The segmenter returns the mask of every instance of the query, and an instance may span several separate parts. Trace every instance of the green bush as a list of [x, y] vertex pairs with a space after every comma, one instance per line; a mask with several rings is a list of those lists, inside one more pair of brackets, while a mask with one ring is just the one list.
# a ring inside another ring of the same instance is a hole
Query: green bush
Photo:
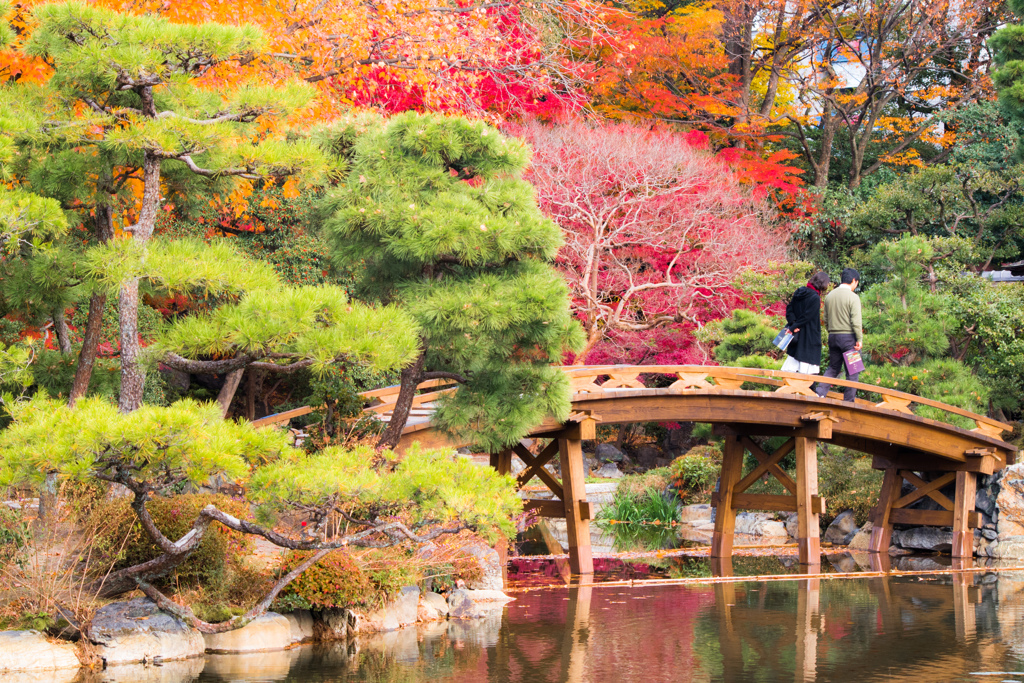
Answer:
[[[215, 523], [210, 525], [198, 549], [173, 572], [161, 580], [162, 585], [193, 586], [226, 583], [227, 570], [244, 556], [250, 553], [254, 545], [252, 537], [227, 529]], [[129, 498], [119, 498], [98, 503], [92, 513], [114, 522], [100, 526], [102, 530], [96, 540], [96, 549], [107, 563], [101, 562], [97, 566], [113, 564], [115, 569], [133, 566], [157, 557], [161, 552], [144, 531], [131, 508]], [[240, 518], [248, 517], [248, 505], [224, 495], [212, 494], [186, 494], [168, 498], [155, 496], [147, 503], [147, 508], [156, 525], [166, 537], [176, 540], [189, 531], [198, 514], [206, 505], [213, 504], [223, 511]]]
[[818, 456], [819, 493], [826, 501], [826, 511], [820, 518], [822, 529], [826, 528], [838, 514], [846, 510], [853, 510], [858, 526], [866, 523], [870, 512], [877, 502], [882, 480], [882, 472], [871, 468], [871, 456], [827, 444], [820, 444]]
[[669, 465], [670, 479], [672, 485], [683, 502], [707, 501], [719, 477], [721, 469], [721, 451], [715, 446], [697, 446], [684, 455], [677, 458]]
[[4, 505], [0, 505], [0, 567], [10, 562], [19, 562], [19, 551], [25, 546], [29, 539], [30, 530], [28, 525], [19, 512]]

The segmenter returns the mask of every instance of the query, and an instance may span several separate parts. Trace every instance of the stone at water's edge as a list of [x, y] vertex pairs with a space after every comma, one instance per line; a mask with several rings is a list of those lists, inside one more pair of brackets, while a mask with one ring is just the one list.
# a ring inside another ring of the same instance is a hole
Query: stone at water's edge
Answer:
[[872, 530], [872, 524], [869, 520], [854, 534], [848, 545], [849, 550], [854, 551], [861, 550], [861, 551], [870, 549], [870, 541]]
[[848, 510], [838, 515], [832, 522], [827, 529], [821, 540], [836, 545], [847, 545], [853, 538], [858, 531], [855, 520], [855, 516], [852, 511]]
[[[74, 645], [66, 642], [51, 642], [39, 631], [2, 631], [0, 635], [0, 674], [10, 674], [14, 672], [50, 672], [62, 670], [76, 670], [81, 666]], [[9, 676], [5, 675], [0, 677], [6, 680]]]
[[515, 600], [500, 591], [475, 591], [463, 589], [458, 589], [451, 593], [448, 600], [449, 610], [449, 617], [455, 619], [470, 619], [481, 618], [502, 610], [506, 603]]
[[935, 527], [917, 527], [900, 531], [893, 531], [893, 543], [905, 549], [934, 551], [932, 552], [947, 551], [952, 549], [953, 535], [951, 530]]
[[449, 609], [446, 599], [440, 594], [432, 592], [427, 592], [423, 594], [422, 599], [423, 603], [435, 609], [440, 615], [447, 616]]
[[347, 640], [349, 632], [350, 616], [349, 610], [340, 608], [329, 608], [318, 612], [318, 618], [314, 622], [314, 630], [316, 641], [332, 641]]
[[[193, 681], [209, 668], [207, 658], [199, 657], [182, 660], [164, 661], [156, 665], [145, 663], [124, 664], [108, 667], [101, 673], [91, 675], [79, 673], [74, 683], [180, 683], [186, 681]], [[260, 655], [235, 655], [239, 657], [251, 657]], [[58, 683], [47, 679], [45, 683]], [[34, 683], [43, 683], [37, 679]]]
[[314, 636], [314, 623], [312, 615], [309, 610], [297, 610], [293, 612], [283, 615], [289, 622], [291, 633], [291, 638], [293, 643], [307, 642], [313, 640]]
[[785, 524], [781, 521], [775, 520], [772, 514], [755, 512], [741, 512], [736, 515], [735, 533], [767, 537], [788, 537]]
[[393, 631], [416, 622], [419, 597], [419, 588], [415, 586], [407, 586], [402, 588], [400, 593], [396, 600], [373, 612], [363, 613], [356, 611], [349, 611], [350, 616], [348, 624], [349, 633], [369, 633]]
[[296, 642], [292, 634], [292, 624], [285, 616], [275, 613], [268, 613], [255, 619], [244, 627], [223, 633], [203, 635], [207, 652], [220, 653], [236, 653], [259, 652], [286, 649]]
[[162, 660], [186, 659], [203, 655], [206, 648], [202, 635], [171, 615], [159, 610], [153, 602], [145, 598], [139, 598], [128, 601], [112, 603], [99, 609], [94, 616], [89, 629], [90, 638], [107, 665]]
[[698, 524], [711, 522], [713, 518], [713, 509], [710, 505], [704, 504], [695, 504], [679, 507], [679, 521], [683, 523]]

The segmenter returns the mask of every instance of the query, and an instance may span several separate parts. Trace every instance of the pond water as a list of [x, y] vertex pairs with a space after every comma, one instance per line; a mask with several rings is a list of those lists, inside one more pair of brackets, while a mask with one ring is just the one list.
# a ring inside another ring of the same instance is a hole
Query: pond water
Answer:
[[474, 621], [455, 621], [363, 639], [347, 647], [308, 646], [264, 655], [214, 656], [191, 663], [175, 663], [137, 674], [106, 672], [106, 680], [183, 682], [187, 681], [404, 682], [542, 682], [671, 681], [1024, 681], [1024, 571], [988, 571], [972, 573], [947, 572], [877, 575], [854, 578], [810, 578], [659, 585], [621, 580], [582, 586], [535, 585], [514, 593], [516, 600], [490, 618]]

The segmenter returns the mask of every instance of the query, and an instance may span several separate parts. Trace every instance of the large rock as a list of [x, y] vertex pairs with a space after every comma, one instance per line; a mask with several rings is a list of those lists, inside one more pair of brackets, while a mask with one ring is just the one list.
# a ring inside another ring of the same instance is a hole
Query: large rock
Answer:
[[402, 627], [414, 624], [417, 620], [419, 597], [419, 588], [415, 586], [407, 586], [402, 588], [400, 593], [396, 600], [373, 612], [365, 613], [354, 611], [349, 612], [348, 630], [350, 634], [357, 633], [363, 634], [395, 631]]
[[640, 445], [635, 454], [637, 463], [641, 468], [650, 469], [657, 467], [658, 461], [664, 455], [660, 448], [650, 445]]
[[296, 642], [292, 633], [292, 624], [285, 616], [275, 613], [268, 613], [253, 620], [242, 628], [222, 633], [212, 634], [203, 634], [207, 652], [227, 654], [236, 653], [261, 652], [286, 649]]
[[595, 455], [599, 461], [610, 462], [620, 462], [623, 460], [624, 456], [623, 452], [618, 448], [612, 444], [606, 443], [599, 443], [596, 448]]
[[736, 515], [735, 533], [777, 538], [787, 536], [786, 525], [782, 522], [774, 519], [770, 513], [741, 512]]
[[712, 515], [714, 508], [706, 504], [695, 504], [679, 507], [679, 516], [680, 522], [694, 524], [702, 524], [712, 521]]
[[477, 591], [462, 589], [457, 589], [451, 593], [448, 599], [449, 611], [449, 617], [454, 619], [481, 618], [501, 611], [506, 603], [515, 600], [500, 591]]
[[129, 601], [112, 603], [97, 610], [89, 629], [90, 639], [97, 647], [98, 653], [108, 665], [139, 662], [155, 662], [161, 660], [174, 660], [200, 656], [204, 654], [206, 646], [202, 635], [175, 617], [162, 611], [150, 599], [138, 598]]
[[425, 592], [422, 596], [422, 602], [436, 610], [441, 616], [447, 616], [449, 611], [448, 603], [442, 595], [432, 592]]
[[860, 550], [861, 551], [870, 549], [870, 539], [873, 527], [871, 522], [869, 521], [856, 532], [848, 544], [848, 549], [852, 551]]
[[622, 478], [624, 475], [619, 469], [617, 465], [613, 462], [609, 462], [600, 467], [594, 474], [594, 477], [610, 479]]
[[852, 511], [848, 510], [843, 512], [834, 519], [827, 529], [821, 541], [833, 543], [835, 545], [847, 545], [853, 538], [858, 531], [858, 528], [855, 521], [855, 516]]
[[291, 638], [293, 643], [307, 642], [314, 639], [314, 621], [310, 610], [298, 610], [284, 615], [287, 620], [288, 620], [291, 632]]
[[335, 608], [329, 608], [318, 612], [317, 617], [314, 621], [314, 629], [316, 640], [321, 641], [332, 641], [347, 640], [350, 627], [350, 621], [354, 618], [347, 609]]
[[474, 559], [480, 568], [482, 573], [481, 578], [466, 581], [467, 587], [476, 590], [500, 590], [504, 589], [503, 569], [499, 554], [496, 549], [481, 542], [465, 545], [461, 550], [462, 553]]
[[[62, 670], [77, 670], [80, 666], [75, 647], [72, 643], [50, 641], [41, 632], [34, 631], [0, 631], [0, 674], [12, 674], [16, 672], [50, 672]], [[6, 681], [10, 676], [5, 675], [0, 677]]]
[[953, 535], [951, 530], [934, 527], [917, 527], [893, 533], [893, 542], [904, 549], [923, 550], [937, 552], [951, 550], [952, 546]]

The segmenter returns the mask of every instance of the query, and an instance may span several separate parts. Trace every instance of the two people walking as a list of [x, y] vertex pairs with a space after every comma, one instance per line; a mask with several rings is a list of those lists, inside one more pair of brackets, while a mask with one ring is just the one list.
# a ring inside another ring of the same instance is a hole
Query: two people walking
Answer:
[[[819, 374], [822, 356], [821, 327], [823, 321], [828, 332], [829, 363], [824, 378], [837, 378], [841, 370], [845, 370], [846, 380], [857, 381], [860, 372], [851, 374], [845, 364], [844, 353], [853, 350], [859, 351], [862, 346], [862, 326], [861, 301], [855, 292], [861, 275], [855, 269], [847, 268], [841, 272], [841, 284], [824, 298], [824, 315], [821, 314], [821, 297], [829, 285], [829, 276], [823, 272], [816, 273], [805, 286], [797, 289], [786, 309], [787, 326], [795, 337], [786, 349], [787, 358], [781, 370], [806, 374]], [[815, 390], [818, 396], [825, 397], [831, 384], [819, 381]], [[844, 400], [855, 401], [856, 389], [848, 386], [844, 391]]]

